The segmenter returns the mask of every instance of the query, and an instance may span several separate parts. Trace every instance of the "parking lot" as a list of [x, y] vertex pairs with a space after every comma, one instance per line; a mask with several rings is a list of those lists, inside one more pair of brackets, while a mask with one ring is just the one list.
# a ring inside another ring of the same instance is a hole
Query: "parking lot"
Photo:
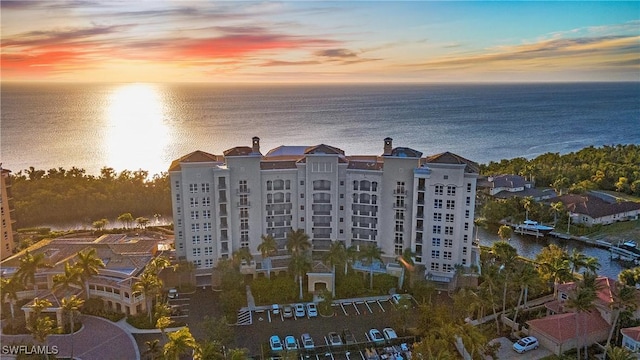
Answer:
[[[285, 318], [282, 306], [277, 314], [273, 315], [273, 310], [269, 307], [260, 308], [252, 313], [252, 321], [250, 325], [239, 326], [235, 329], [237, 334], [236, 341], [238, 346], [248, 348], [252, 354], [260, 354], [262, 350], [269, 351], [269, 338], [273, 335], [278, 336], [281, 340], [290, 335], [297, 339], [299, 344], [300, 336], [304, 333], [310, 334], [321, 357], [328, 351], [335, 358], [350, 359], [346, 347], [331, 347], [327, 337], [330, 332], [341, 333], [343, 329], [349, 329], [353, 333], [356, 342], [363, 343], [369, 341], [368, 333], [371, 328], [375, 328], [381, 331], [386, 327], [391, 327], [400, 330], [395, 319], [397, 311], [396, 306], [388, 297], [378, 297], [376, 298], [341, 300], [333, 304], [333, 315], [329, 317], [319, 315], [311, 318], [307, 316], [296, 316], [294, 311], [292, 318]], [[410, 311], [415, 312], [417, 308], [414, 303]], [[413, 320], [416, 316], [409, 316], [409, 321]], [[407, 326], [412, 326], [409, 322]]]

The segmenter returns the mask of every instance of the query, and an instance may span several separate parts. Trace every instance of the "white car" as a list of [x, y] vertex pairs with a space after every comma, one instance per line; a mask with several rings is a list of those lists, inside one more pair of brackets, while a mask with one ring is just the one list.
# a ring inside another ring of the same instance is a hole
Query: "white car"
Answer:
[[384, 328], [382, 332], [385, 339], [388, 340], [397, 339], [398, 337], [394, 329], [387, 327], [388, 328]]
[[317, 307], [315, 303], [308, 303], [307, 306], [307, 313], [310, 319], [312, 317], [317, 317], [318, 313], [317, 312]]
[[370, 341], [375, 343], [376, 344], [384, 344], [385, 340], [383, 336], [380, 332], [380, 331], [374, 328], [373, 328], [369, 330], [369, 339]]
[[532, 336], [528, 336], [517, 341], [513, 346], [514, 351], [518, 352], [519, 353], [523, 353], [530, 350], [539, 348], [539, 344], [538, 339]]
[[273, 304], [272, 307], [272, 311], [273, 315], [279, 315], [280, 311], [279, 305], [277, 304]]
[[405, 299], [403, 300], [405, 308], [408, 307], [407, 301], [408, 303], [411, 299], [411, 296], [407, 294], [393, 294], [391, 298], [392, 302], [396, 305], [401, 305], [401, 300]]
[[294, 309], [296, 318], [300, 318], [305, 317], [305, 308], [304, 304], [299, 303], [294, 305]]
[[290, 335], [285, 337], [285, 341], [284, 342], [286, 350], [296, 350], [298, 347], [296, 340], [293, 336]]
[[168, 292], [168, 297], [169, 299], [173, 299], [178, 298], [178, 293], [177, 289], [173, 288], [170, 288]]
[[314, 342], [310, 335], [307, 333], [301, 335], [301, 342], [304, 349], [314, 349], [315, 345], [314, 346]]
[[270, 346], [272, 351], [279, 351], [283, 350], [283, 345], [280, 339], [277, 335], [274, 335], [270, 337]]

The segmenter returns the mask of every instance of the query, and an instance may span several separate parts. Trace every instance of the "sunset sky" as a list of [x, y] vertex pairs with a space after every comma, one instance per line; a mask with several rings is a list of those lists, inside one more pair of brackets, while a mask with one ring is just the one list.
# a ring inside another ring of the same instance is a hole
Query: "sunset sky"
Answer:
[[371, 2], [355, 1], [321, 2], [307, 1], [259, 2], [215, 1], [17, 1], [1, 0], [1, 81], [170, 82], [411, 82], [546, 81], [640, 81], [640, 2], [547, 2], [527, 1], [509, 2], [487, 1], [464, 2], [452, 1]]

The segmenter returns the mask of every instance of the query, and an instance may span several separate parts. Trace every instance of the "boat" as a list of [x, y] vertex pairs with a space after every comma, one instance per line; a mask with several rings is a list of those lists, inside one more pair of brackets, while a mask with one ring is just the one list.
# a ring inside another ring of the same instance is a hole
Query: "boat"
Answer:
[[616, 244], [612, 244], [610, 248], [611, 254], [611, 258], [619, 260], [623, 262], [627, 262], [636, 265], [636, 266], [640, 264], [640, 249], [638, 249], [638, 245], [635, 241], [629, 240]]
[[536, 221], [526, 219], [523, 223], [514, 226], [514, 232], [519, 234], [532, 235], [537, 237], [541, 237], [546, 235], [554, 229], [553, 227], [541, 224]]

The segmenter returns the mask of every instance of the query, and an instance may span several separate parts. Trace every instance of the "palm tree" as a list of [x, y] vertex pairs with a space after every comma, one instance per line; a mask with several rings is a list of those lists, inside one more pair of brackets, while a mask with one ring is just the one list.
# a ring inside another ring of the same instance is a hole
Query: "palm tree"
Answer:
[[236, 251], [232, 254], [233, 261], [236, 267], [238, 267], [244, 262], [242, 261], [249, 263], [253, 258], [252, 254], [250, 252], [249, 248], [245, 247], [241, 247]]
[[580, 269], [584, 267], [586, 262], [587, 256], [580, 252], [578, 250], [574, 248], [568, 258], [571, 265], [571, 273], [575, 273], [580, 271]]
[[299, 255], [293, 255], [289, 264], [289, 268], [291, 272], [292, 272], [299, 283], [299, 298], [302, 299], [303, 297], [303, 287], [302, 287], [304, 275], [311, 269], [311, 263], [308, 258], [308, 257], [303, 254]]
[[[576, 330], [576, 340], [577, 358], [580, 359], [580, 347], [577, 341], [586, 337], [586, 323], [584, 325], [585, 317], [580, 315], [591, 311], [595, 306], [593, 303], [597, 296], [597, 290], [595, 287], [595, 276], [592, 277], [586, 273], [582, 282], [577, 285], [573, 293], [571, 294], [566, 302], [566, 306], [575, 310]], [[580, 318], [582, 318], [584, 331], [583, 336], [580, 336], [579, 332]], [[586, 350], [587, 345], [585, 342], [585, 356], [587, 355]]]
[[554, 298], [557, 297], [558, 286], [560, 282], [568, 281], [573, 279], [573, 276], [570, 270], [570, 263], [568, 259], [556, 258], [549, 261], [540, 264], [540, 270], [547, 274], [553, 280], [554, 286], [554, 292], [553, 294]]
[[405, 248], [401, 256], [398, 260], [403, 267], [403, 286], [404, 288], [405, 281], [408, 273], [409, 279], [409, 283], [412, 283], [412, 276], [415, 270], [415, 264], [414, 260], [416, 253], [411, 250], [411, 248]]
[[498, 230], [498, 235], [501, 240], [503, 240], [503, 241], [511, 238], [512, 234], [513, 231], [511, 227], [507, 225], [501, 225], [499, 229]]
[[47, 336], [53, 333], [55, 326], [54, 322], [47, 317], [40, 317], [43, 310], [51, 307], [52, 303], [48, 299], [43, 299], [35, 298], [31, 307], [33, 309], [33, 313], [29, 319], [28, 324], [28, 328], [32, 333], [36, 341], [43, 343], [46, 339]]
[[589, 272], [593, 274], [596, 274], [596, 272], [601, 266], [597, 257], [588, 257], [584, 260], [584, 264], [583, 267]]
[[637, 360], [637, 356], [632, 353], [627, 349], [622, 347], [607, 347], [607, 350], [605, 354], [605, 360], [607, 357], [611, 360]]
[[155, 326], [156, 328], [160, 330], [162, 335], [163, 339], [166, 339], [166, 329], [171, 325], [172, 321], [170, 317], [166, 316], [159, 316], [157, 320]]
[[78, 261], [74, 264], [81, 270], [80, 277], [84, 283], [85, 289], [85, 299], [89, 299], [89, 281], [91, 278], [99, 273], [99, 269], [105, 268], [105, 265], [101, 258], [97, 257], [97, 253], [95, 248], [90, 248], [89, 250], [85, 250], [78, 253], [77, 255]]
[[20, 280], [16, 276], [9, 278], [0, 278], [0, 294], [2, 297], [2, 302], [6, 303], [8, 302], [10, 306], [11, 317], [11, 321], [13, 325], [15, 318], [15, 303], [19, 300], [18, 296], [18, 292], [23, 291], [24, 287]]
[[[624, 284], [619, 284], [612, 292], [612, 301], [610, 305], [613, 313], [613, 317], [610, 331], [607, 340], [606, 347], [610, 347], [612, 335], [617, 329], [620, 316], [620, 312], [628, 310], [635, 311], [638, 305], [636, 302], [636, 292], [635, 288]], [[605, 354], [605, 360], [607, 355]]]
[[538, 273], [533, 265], [529, 263], [523, 263], [517, 275], [516, 281], [520, 286], [521, 290], [516, 309], [513, 322], [517, 324], [517, 318], [521, 303], [526, 305], [527, 301], [528, 293], [529, 288], [534, 285], [539, 281]]
[[149, 317], [149, 323], [152, 323], [152, 300], [154, 296], [158, 294], [161, 290], [163, 285], [161, 280], [154, 274], [150, 272], [143, 272], [137, 282], [135, 282], [132, 288], [134, 295], [142, 294], [145, 298], [145, 304]]
[[247, 349], [241, 348], [234, 348], [229, 351], [229, 359], [232, 360], [244, 360], [248, 358], [248, 353]]
[[71, 357], [73, 360], [74, 344], [74, 335], [75, 325], [74, 320], [75, 316], [79, 313], [80, 309], [84, 303], [83, 299], [79, 298], [75, 295], [71, 295], [73, 296], [67, 297], [62, 299], [61, 303], [63, 311], [69, 315], [71, 330], [70, 336], [71, 338]]
[[298, 229], [294, 231], [290, 231], [287, 235], [287, 241], [286, 246], [289, 252], [293, 255], [298, 255], [307, 251], [311, 246], [311, 244], [309, 240], [309, 236], [305, 233], [303, 229]]
[[76, 285], [82, 288], [83, 284], [81, 278], [81, 270], [76, 266], [67, 261], [65, 264], [64, 273], [54, 275], [53, 280], [53, 284], [52, 289], [55, 293], [56, 290], [61, 290], [64, 292], [72, 288]]
[[328, 252], [323, 256], [323, 260], [331, 266], [333, 267], [335, 274], [335, 266], [344, 264], [344, 273], [346, 276], [347, 270], [347, 261], [348, 263], [347, 254], [347, 250], [343, 242], [339, 241], [332, 241]]
[[257, 250], [261, 252], [262, 258], [266, 260], [267, 264], [267, 277], [270, 278], [271, 266], [271, 256], [277, 252], [277, 243], [275, 239], [272, 235], [261, 235], [262, 243], [258, 245]]
[[496, 304], [494, 290], [497, 288], [498, 284], [497, 280], [499, 275], [498, 271], [498, 267], [489, 265], [488, 265], [483, 268], [482, 274], [484, 281], [480, 286], [483, 291], [482, 295], [486, 301], [490, 303], [496, 323], [497, 334], [500, 334], [500, 326], [498, 317], [496, 309]]
[[366, 262], [369, 267], [370, 273], [369, 272], [370, 278], [370, 289], [374, 288], [373, 287], [373, 268], [374, 260], [382, 261], [383, 250], [375, 244], [370, 244], [362, 248], [360, 252], [360, 258]]
[[194, 351], [199, 352], [199, 347], [196, 341], [190, 331], [188, 327], [183, 327], [177, 331], [168, 334], [169, 341], [164, 345], [163, 353], [166, 360], [178, 360], [180, 356], [185, 353], [190, 349]]
[[147, 355], [151, 360], [155, 360], [162, 352], [162, 350], [160, 346], [160, 340], [158, 339], [154, 339], [150, 341], [145, 341], [146, 346], [147, 344], [147, 349], [143, 354], [143, 355]]
[[155, 273], [157, 276], [162, 270], [171, 266], [171, 264], [170, 260], [166, 257], [162, 255], [153, 258], [148, 264], [146, 270]]
[[507, 243], [503, 241], [498, 241], [493, 244], [492, 249], [493, 252], [496, 256], [498, 261], [502, 263], [502, 265], [500, 268], [504, 275], [503, 294], [503, 303], [502, 312], [504, 313], [506, 309], [506, 304], [507, 286], [509, 282], [509, 274], [513, 271], [513, 267], [518, 256], [516, 249]]
[[39, 253], [34, 255], [27, 250], [22, 258], [20, 258], [19, 267], [16, 273], [17, 277], [23, 284], [32, 283], [34, 291], [37, 291], [37, 284], [35, 278], [35, 274], [37, 273], [38, 269], [51, 267], [46, 263], [44, 253]]
[[563, 212], [564, 212], [565, 208], [563, 203], [559, 201], [560, 202], [551, 203], [550, 207], [554, 215], [554, 228], [557, 224], [558, 215]]
[[530, 211], [531, 211], [534, 201], [533, 197], [529, 196], [525, 197], [524, 197], [521, 202], [523, 207], [525, 210], [525, 220], [528, 220], [528, 216]]
[[119, 216], [118, 216], [117, 220], [125, 224], [125, 228], [129, 228], [134, 219], [131, 213], [124, 213]]

